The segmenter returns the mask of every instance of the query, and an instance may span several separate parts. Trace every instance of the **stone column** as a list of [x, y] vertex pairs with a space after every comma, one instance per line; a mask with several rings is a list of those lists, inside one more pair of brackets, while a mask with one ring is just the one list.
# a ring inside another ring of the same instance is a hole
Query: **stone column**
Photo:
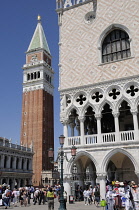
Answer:
[[6, 178], [6, 181], [9, 186], [9, 178]]
[[74, 135], [74, 131], [75, 123], [70, 123], [71, 133], [71, 137], [75, 136]]
[[1, 166], [0, 167], [3, 168], [4, 168], [4, 159], [5, 157], [3, 153], [1, 156]]
[[80, 122], [80, 129], [81, 141], [81, 145], [85, 145], [85, 141], [84, 130], [84, 122], [85, 118], [83, 117], [78, 117], [78, 118]]
[[71, 185], [70, 174], [68, 179], [67, 177], [65, 178], [64, 179], [64, 191], [68, 192], [67, 193], [67, 198], [68, 198], [70, 194], [71, 196]]
[[16, 163], [17, 157], [12, 157], [14, 158], [13, 163], [13, 169], [16, 169]]
[[91, 180], [91, 185], [94, 187], [96, 184], [96, 174], [93, 170]]
[[80, 136], [81, 135], [80, 132], [80, 121], [77, 116], [76, 121], [76, 127], [77, 133], [78, 135], [76, 136]]
[[106, 173], [97, 173], [97, 180], [99, 181], [100, 187], [100, 194], [101, 200], [104, 199], [105, 199], [106, 191]]
[[119, 118], [119, 113], [118, 112], [114, 113], [113, 111], [114, 120], [115, 124], [115, 141], [118, 142], [120, 141], [119, 128], [119, 120], [118, 116]]
[[135, 171], [136, 176], [137, 174], [138, 179], [138, 183], [136, 184], [139, 184], [139, 171]]
[[21, 179], [18, 178], [17, 184], [17, 188], [21, 187]]
[[40, 79], [43, 79], [43, 71], [41, 69], [40, 74]]
[[15, 178], [12, 178], [11, 190], [13, 190], [15, 186]]
[[23, 81], [26, 82], [27, 80], [27, 74], [25, 72], [23, 75]]
[[32, 170], [32, 159], [29, 159], [29, 170]]
[[132, 111], [131, 109], [131, 112], [133, 116], [134, 132], [135, 133], [134, 140], [138, 141], [139, 140], [138, 133], [139, 133], [138, 130], [138, 122], [137, 115], [137, 111]]
[[65, 137], [65, 139], [64, 146], [68, 146], [68, 119], [64, 121], [63, 121], [62, 125], [63, 123], [63, 134]]
[[18, 168], [21, 169], [22, 159], [23, 158], [19, 158]]
[[97, 121], [97, 143], [102, 143], [101, 129], [101, 114], [95, 114], [95, 117]]
[[23, 186], [25, 186], [26, 180], [27, 179], [23, 179]]
[[29, 180], [29, 185], [32, 185], [32, 179], [31, 178], [27, 179]]
[[27, 159], [25, 157], [24, 161], [23, 170], [27, 170]]
[[6, 168], [10, 169], [11, 156], [7, 156], [6, 167]]

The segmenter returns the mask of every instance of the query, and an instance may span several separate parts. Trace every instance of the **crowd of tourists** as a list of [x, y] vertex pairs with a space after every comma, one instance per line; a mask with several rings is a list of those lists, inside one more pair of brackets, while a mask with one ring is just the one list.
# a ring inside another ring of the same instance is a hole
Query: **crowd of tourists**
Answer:
[[[6, 184], [2, 184], [4, 185], [0, 185], [0, 206], [4, 206], [5, 208], [6, 209], [11, 206], [15, 207], [20, 206], [26, 206], [24, 207], [31, 205], [31, 203], [34, 205], [38, 204], [39, 205], [43, 204], [44, 205], [47, 201], [48, 205], [48, 210], [53, 209], [54, 209], [54, 198], [59, 197], [60, 191], [60, 185], [58, 186], [54, 186], [53, 188], [49, 186], [48, 186], [45, 188], [34, 188], [33, 186], [29, 187], [20, 187], [19, 189], [15, 188], [12, 190], [9, 188], [11, 187]], [[31, 198], [33, 202], [31, 202], [30, 202]]]
[[93, 187], [91, 186], [93, 185], [88, 186], [87, 185], [83, 191], [83, 188], [80, 186], [78, 184], [75, 190], [75, 201], [83, 201], [84, 199], [85, 205], [91, 205], [93, 203], [97, 206], [99, 205], [100, 199], [100, 189], [99, 185], [97, 185]]
[[106, 194], [106, 198], [108, 210], [118, 209], [125, 208], [125, 210], [133, 209], [135, 210], [139, 210], [139, 186], [134, 183], [136, 182], [132, 181], [127, 182], [129, 181], [122, 182], [116, 181], [114, 182], [110, 182], [107, 186], [107, 190], [106, 188], [107, 193]]
[[101, 206], [105, 207], [105, 209], [110, 210], [116, 210], [120, 209], [131, 210], [139, 210], [139, 185], [136, 185], [134, 181], [126, 181], [124, 182], [115, 181], [111, 182], [108, 182], [106, 186], [106, 194], [105, 199], [101, 199], [100, 193], [100, 189], [99, 185], [97, 185], [93, 187], [91, 185], [87, 187], [82, 192], [82, 187], [81, 189], [78, 185], [75, 191], [75, 194], [76, 200], [82, 200], [82, 194], [84, 199], [85, 205], [91, 205], [93, 202], [98, 208], [98, 205]]
[[[82, 201], [84, 200], [85, 205], [88, 205], [95, 204], [97, 208], [99, 206], [103, 206], [108, 210], [116, 210], [120, 209], [131, 210], [139, 210], [139, 186], [135, 184], [134, 180], [130, 182], [127, 181], [123, 182], [115, 181], [113, 182], [108, 182], [106, 186], [106, 194], [105, 199], [101, 199], [100, 192], [100, 188], [99, 184], [93, 187], [91, 186], [93, 185], [88, 186], [84, 189], [78, 185], [75, 189], [75, 201]], [[53, 187], [48, 186], [45, 188], [34, 188], [33, 186], [29, 187], [22, 187], [18, 189], [16, 187], [13, 191], [9, 188], [11, 187], [5, 184], [4, 185], [0, 185], [0, 205], [1, 205], [5, 206], [5, 210], [6, 209], [11, 206], [11, 205], [15, 207], [18, 206], [26, 206], [24, 207], [31, 205], [31, 203], [34, 205], [39, 205], [43, 204], [44, 205], [47, 201], [48, 205], [48, 210], [54, 209], [54, 198], [60, 198], [60, 192], [61, 188], [60, 185], [57, 185], [52, 188]], [[64, 202], [65, 208], [66, 210], [67, 194], [64, 190]], [[32, 199], [32, 202], [30, 202], [30, 199]]]

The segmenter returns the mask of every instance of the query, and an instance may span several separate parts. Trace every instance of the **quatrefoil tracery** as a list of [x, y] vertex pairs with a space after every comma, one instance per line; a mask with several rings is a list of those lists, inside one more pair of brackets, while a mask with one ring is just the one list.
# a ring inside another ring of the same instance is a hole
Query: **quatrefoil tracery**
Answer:
[[97, 102], [99, 102], [102, 97], [103, 99], [103, 95], [99, 92], [95, 92], [92, 97], [92, 99], [96, 101]]
[[127, 89], [126, 93], [132, 95], [130, 96], [135, 96], [135, 95], [137, 91], [138, 93], [139, 89], [133, 85], [131, 85], [129, 89]]
[[78, 101], [79, 105], [81, 105], [85, 102], [83, 101], [86, 101], [86, 96], [82, 94], [78, 96], [76, 100], [77, 103]]
[[113, 98], [114, 100], [117, 99], [117, 96], [120, 95], [120, 91], [119, 91], [115, 88], [114, 88], [109, 92], [109, 96]]

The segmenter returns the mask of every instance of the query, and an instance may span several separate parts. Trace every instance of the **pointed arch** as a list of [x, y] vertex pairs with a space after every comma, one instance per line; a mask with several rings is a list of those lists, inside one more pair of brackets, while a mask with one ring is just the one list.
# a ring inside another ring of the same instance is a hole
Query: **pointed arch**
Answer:
[[96, 111], [96, 106], [92, 104], [89, 102], [87, 102], [87, 103], [82, 109], [80, 113], [80, 116], [84, 116], [85, 114], [86, 109], [90, 106], [94, 111], [95, 113]]
[[96, 159], [89, 153], [85, 151], [79, 151], [76, 156], [74, 162], [72, 158], [70, 160], [67, 166], [69, 175], [72, 171], [71, 172], [73, 164], [75, 164], [78, 159], [82, 156], [86, 156], [94, 163], [96, 170], [99, 170], [99, 165]]
[[65, 115], [68, 117], [69, 117], [70, 113], [73, 109], [76, 110], [78, 115], [80, 115], [80, 111], [79, 110], [76, 106], [72, 104], [67, 110]]
[[101, 110], [101, 132], [104, 133], [110, 133], [115, 132], [115, 125], [113, 113], [113, 105], [112, 108], [110, 104], [112, 103], [108, 102], [110, 103], [105, 103], [103, 107], [102, 106], [103, 110]]
[[134, 167], [136, 170], [137, 171], [139, 171], [139, 166], [137, 162], [133, 156], [127, 151], [125, 149], [119, 148], [115, 148], [117, 149], [112, 149], [104, 158], [101, 164], [102, 171], [105, 172], [107, 171], [107, 166], [111, 157], [117, 153], [118, 153], [118, 152], [123, 154], [127, 156], [131, 161], [133, 163]]
[[125, 101], [129, 104], [129, 105], [132, 110], [132, 105], [131, 100], [125, 97], [126, 96], [121, 96], [123, 97], [119, 99], [115, 107], [115, 111], [119, 112], [119, 109], [122, 102]]
[[98, 113], [101, 113], [103, 108], [105, 105], [106, 104], [108, 104], [112, 110], [114, 109], [113, 104], [109, 101], [107, 99], [103, 101], [99, 107]]

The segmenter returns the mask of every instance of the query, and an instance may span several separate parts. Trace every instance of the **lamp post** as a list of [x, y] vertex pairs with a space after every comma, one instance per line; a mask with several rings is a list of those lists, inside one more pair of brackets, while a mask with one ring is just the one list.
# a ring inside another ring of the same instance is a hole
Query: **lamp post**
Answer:
[[60, 194], [60, 205], [59, 210], [65, 210], [64, 201], [63, 193], [64, 193], [63, 178], [63, 161], [64, 153], [63, 148], [65, 137], [66, 136], [62, 135], [59, 137], [59, 142], [61, 146], [61, 150], [60, 154], [61, 160], [61, 176], [60, 183], [61, 187]]
[[[63, 136], [62, 134], [59, 138], [59, 142], [61, 146], [61, 148], [58, 158], [60, 158], [61, 162], [61, 176], [60, 183], [61, 187], [60, 194], [60, 203], [59, 210], [66, 210], [64, 204], [64, 198], [63, 193], [64, 193], [63, 178], [63, 161], [65, 156], [64, 155], [63, 147], [65, 138], [64, 134]], [[76, 147], [73, 145], [71, 149], [72, 160], [73, 159], [74, 161], [76, 154]], [[52, 155], [51, 148], [49, 149], [50, 153], [50, 157], [49, 155], [49, 151], [48, 154], [48, 155], [51, 159], [52, 157]], [[68, 161], [67, 157], [66, 160]]]
[[[60, 205], [59, 210], [65, 210], [64, 201], [63, 193], [64, 193], [63, 178], [63, 167], [64, 153], [63, 148], [65, 137], [66, 136], [62, 135], [59, 137], [59, 142], [61, 146], [61, 150], [60, 154], [61, 160], [61, 181], [60, 179], [61, 183], [59, 184], [61, 184], [60, 199]], [[71, 149], [71, 154], [74, 161], [76, 154], [76, 147], [73, 145]], [[68, 162], [67, 158], [66, 159]]]

